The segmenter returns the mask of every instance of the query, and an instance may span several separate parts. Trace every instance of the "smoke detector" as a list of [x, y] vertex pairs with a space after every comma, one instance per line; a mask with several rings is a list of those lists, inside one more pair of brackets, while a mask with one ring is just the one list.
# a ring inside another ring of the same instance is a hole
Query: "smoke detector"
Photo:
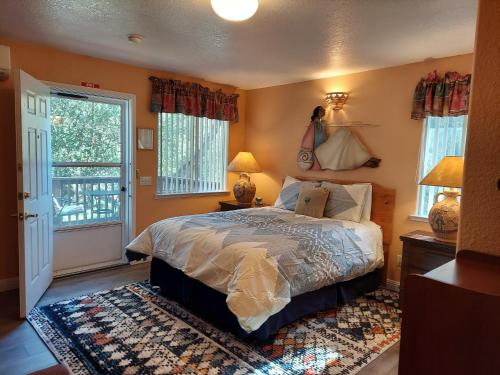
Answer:
[[139, 34], [129, 34], [128, 37], [129, 42], [136, 44], [140, 44], [144, 39], [144, 36]]

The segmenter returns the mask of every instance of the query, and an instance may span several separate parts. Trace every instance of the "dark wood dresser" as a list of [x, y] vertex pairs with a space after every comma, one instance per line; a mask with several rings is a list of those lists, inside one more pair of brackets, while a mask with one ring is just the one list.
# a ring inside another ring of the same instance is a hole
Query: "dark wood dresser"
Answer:
[[403, 304], [405, 283], [407, 276], [412, 273], [419, 274], [424, 274], [454, 259], [456, 250], [456, 244], [436, 240], [431, 232], [419, 231], [416, 231], [400, 236], [400, 238], [403, 243], [403, 250], [401, 266], [400, 287], [401, 305]]
[[491, 375], [500, 373], [500, 357], [499, 353], [500, 333], [500, 257], [466, 251], [459, 251], [456, 259], [424, 275], [410, 274], [406, 280], [405, 297], [405, 305], [403, 310], [399, 368], [399, 375]]
[[268, 206], [269, 205], [264, 203], [260, 205], [256, 205], [255, 202], [252, 202], [252, 205], [248, 207], [243, 207], [239, 206], [237, 201], [236, 200], [232, 200], [230, 201], [219, 201], [220, 209], [220, 211], [227, 211], [240, 209], [251, 208], [255, 208]]

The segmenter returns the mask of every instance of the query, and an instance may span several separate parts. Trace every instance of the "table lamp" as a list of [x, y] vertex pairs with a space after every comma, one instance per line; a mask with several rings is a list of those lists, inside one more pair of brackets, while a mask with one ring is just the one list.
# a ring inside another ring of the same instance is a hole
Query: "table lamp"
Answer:
[[241, 172], [239, 180], [233, 185], [233, 192], [239, 206], [244, 207], [250, 207], [256, 191], [255, 184], [250, 179], [249, 173], [256, 173], [261, 172], [261, 169], [251, 152], [239, 152], [226, 169], [231, 172]]
[[[435, 202], [429, 213], [429, 223], [434, 233], [436, 239], [447, 242], [455, 242], [457, 237], [458, 228], [459, 222], [460, 206], [457, 199], [460, 194], [458, 190], [445, 189], [444, 191], [437, 194], [435, 198]], [[457, 156], [446, 156], [420, 181], [419, 185], [442, 186], [449, 188], [462, 188], [463, 169], [464, 161], [463, 157]], [[438, 200], [440, 195], [444, 196], [443, 201]]]

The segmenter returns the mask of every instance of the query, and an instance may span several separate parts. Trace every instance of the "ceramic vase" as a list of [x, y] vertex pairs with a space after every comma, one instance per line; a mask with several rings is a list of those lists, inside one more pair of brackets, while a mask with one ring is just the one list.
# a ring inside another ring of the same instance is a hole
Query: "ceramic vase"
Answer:
[[[429, 223], [434, 233], [435, 237], [439, 240], [449, 242], [455, 242], [457, 238], [460, 210], [460, 205], [457, 198], [461, 195], [455, 191], [444, 191], [436, 195], [435, 202], [429, 213]], [[441, 195], [445, 196], [443, 200], [439, 201]]]
[[233, 192], [235, 197], [238, 202], [238, 205], [242, 207], [250, 207], [256, 192], [256, 187], [254, 183], [250, 181], [250, 177], [247, 173], [242, 173], [239, 180], [234, 184], [233, 188]]

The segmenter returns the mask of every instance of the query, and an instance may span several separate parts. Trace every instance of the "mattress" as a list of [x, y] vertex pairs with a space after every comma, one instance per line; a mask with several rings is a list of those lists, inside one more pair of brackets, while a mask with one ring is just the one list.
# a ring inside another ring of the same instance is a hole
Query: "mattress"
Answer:
[[140, 234], [126, 249], [158, 258], [192, 278], [227, 296], [226, 301], [229, 310], [236, 316], [241, 327], [247, 332], [255, 331], [271, 316], [281, 310], [290, 302], [292, 297], [316, 290], [329, 285], [350, 280], [366, 274], [383, 265], [382, 234], [379, 226], [371, 222], [356, 223], [325, 218], [318, 219], [296, 214], [290, 211], [269, 207], [170, 218], [153, 224]]

